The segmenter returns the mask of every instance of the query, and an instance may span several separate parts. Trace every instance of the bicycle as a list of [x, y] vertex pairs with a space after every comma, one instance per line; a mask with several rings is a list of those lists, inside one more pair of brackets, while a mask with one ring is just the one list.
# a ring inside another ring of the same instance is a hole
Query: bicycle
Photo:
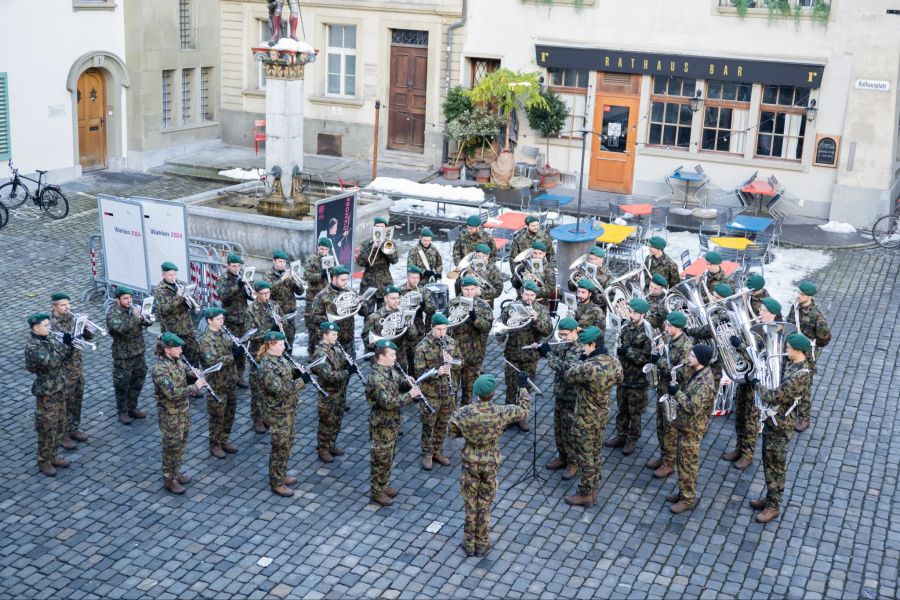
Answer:
[[9, 212], [7, 208], [0, 202], [0, 230], [8, 223], [9, 217]]
[[882, 217], [875, 222], [872, 229], [872, 235], [874, 240], [879, 246], [890, 249], [900, 247], [900, 198], [898, 198], [893, 213]]
[[[69, 203], [59, 186], [42, 183], [42, 178], [48, 171], [36, 170], [38, 176], [37, 180], [21, 175], [10, 160], [8, 166], [13, 176], [10, 181], [0, 187], [0, 203], [7, 209], [14, 209], [19, 207], [31, 198], [34, 204], [54, 219], [61, 219], [67, 216], [69, 209]], [[29, 181], [37, 185], [36, 193], [32, 194], [23, 180]]]

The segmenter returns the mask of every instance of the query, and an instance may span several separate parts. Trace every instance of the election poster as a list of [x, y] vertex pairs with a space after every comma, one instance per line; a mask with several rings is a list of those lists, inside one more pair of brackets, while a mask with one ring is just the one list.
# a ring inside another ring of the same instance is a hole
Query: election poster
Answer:
[[143, 212], [143, 227], [146, 252], [146, 267], [150, 281], [156, 283], [161, 277], [160, 265], [165, 262], [170, 262], [178, 266], [178, 280], [190, 281], [188, 239], [187, 208], [183, 203], [151, 198], [136, 197], [132, 199], [140, 202]]
[[110, 283], [125, 286], [141, 292], [149, 292], [150, 288], [146, 267], [142, 210], [141, 203], [137, 201], [100, 194], [98, 198], [101, 237], [104, 263], [105, 277]]

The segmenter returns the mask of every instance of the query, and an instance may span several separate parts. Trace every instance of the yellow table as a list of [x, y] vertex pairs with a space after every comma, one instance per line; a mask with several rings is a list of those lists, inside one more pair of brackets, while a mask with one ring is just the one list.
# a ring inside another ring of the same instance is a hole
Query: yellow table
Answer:
[[637, 227], [633, 226], [627, 226], [608, 223], [601, 223], [604, 233], [600, 236], [596, 238], [596, 242], [607, 243], [617, 245], [621, 243], [637, 231]]
[[743, 251], [746, 250], [749, 245], [753, 244], [753, 240], [745, 237], [711, 237], [709, 241], [717, 246], [725, 248]]

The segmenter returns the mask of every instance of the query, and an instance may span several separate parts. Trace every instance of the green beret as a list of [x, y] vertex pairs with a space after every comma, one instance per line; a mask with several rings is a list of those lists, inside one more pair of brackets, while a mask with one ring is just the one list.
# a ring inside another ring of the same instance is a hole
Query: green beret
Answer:
[[680, 328], [684, 328], [687, 323], [687, 319], [686, 315], [682, 312], [678, 311], [674, 311], [669, 313], [666, 319], [668, 323], [675, 327]]
[[336, 267], [331, 271], [331, 276], [334, 277], [341, 275], [349, 275], [349, 271], [344, 265], [340, 265]]
[[205, 319], [212, 319], [220, 315], [224, 315], [226, 311], [224, 309], [217, 307], [209, 307], [204, 310], [203, 313]]
[[778, 317], [780, 317], [782, 312], [782, 306], [778, 301], [770, 297], [768, 297], [764, 299], [763, 298], [762, 303], [766, 308], [769, 312]]
[[133, 291], [129, 288], [124, 286], [117, 286], [115, 293], [115, 297], [118, 298], [124, 295], [133, 295]]
[[320, 324], [320, 330], [324, 332], [333, 331], [338, 331], [339, 327], [335, 322], [327, 321]]
[[474, 277], [468, 276], [464, 277], [461, 283], [461, 287], [480, 286], [478, 282]]
[[752, 274], [747, 278], [746, 283], [747, 288], [753, 291], [758, 291], [762, 289], [765, 285], [765, 280], [762, 275], [756, 274]]
[[524, 290], [528, 290], [537, 293], [540, 291], [538, 287], [534, 281], [529, 280], [525, 282], [524, 287], [523, 285]]
[[726, 298], [732, 296], [734, 293], [733, 289], [730, 285], [722, 283], [717, 283], [714, 287], [713, 291], [722, 298]]
[[330, 239], [326, 237], [322, 237], [318, 239], [317, 246], [325, 247], [330, 249], [333, 245]]
[[375, 343], [376, 348], [386, 348], [390, 349], [397, 350], [396, 344], [390, 340], [384, 339], [380, 339]]
[[557, 326], [558, 329], [562, 330], [573, 331], [577, 329], [579, 325], [575, 318], [567, 317], [560, 320]]
[[390, 294], [399, 294], [400, 292], [399, 288], [393, 285], [390, 285], [383, 288], [383, 294], [386, 296]]
[[668, 283], [666, 279], [662, 275], [657, 273], [653, 275], [651, 279], [652, 283], [662, 287], [667, 287]]
[[181, 347], [185, 345], [185, 341], [177, 335], [171, 332], [167, 332], [162, 334], [160, 340], [165, 347]]
[[718, 265], [722, 264], [722, 259], [719, 253], [714, 251], [706, 252], [705, 259], [709, 264]]
[[241, 263], [242, 265], [245, 261], [242, 257], [233, 253], [229, 253], [226, 260], [228, 264]]
[[70, 296], [64, 292], [56, 292], [51, 295], [51, 301], [55, 302], [63, 300], [71, 300]]
[[254, 284], [254, 288], [257, 292], [258, 291], [265, 289], [271, 289], [271, 285], [269, 282], [260, 280], [261, 281], [256, 281]]
[[379, 216], [374, 219], [374, 224], [378, 225], [379, 224], [389, 225], [388, 224], [388, 219], [384, 217]]
[[578, 337], [578, 342], [584, 344], [591, 343], [595, 342], [602, 337], [602, 333], [600, 329], [595, 326], [591, 326], [581, 332]]
[[433, 233], [430, 228], [426, 227], [423, 227], [420, 233], [420, 237], [433, 237]]
[[593, 281], [587, 278], [583, 278], [578, 281], [577, 287], [585, 289], [592, 291], [596, 289], [596, 286]]
[[431, 318], [431, 326], [440, 325], [449, 325], [449, 321], [447, 317], [443, 314], [438, 312], [434, 314]]
[[424, 274], [424, 270], [416, 265], [412, 264], [409, 264], [407, 270], [408, 273], [415, 273], [420, 275]]
[[497, 385], [494, 375], [490, 374], [485, 374], [479, 376], [474, 382], [472, 390], [473, 394], [479, 397], [489, 397], [495, 392]]
[[645, 300], [641, 298], [633, 298], [629, 303], [630, 308], [634, 311], [641, 314], [646, 314], [650, 308], [649, 303]]
[[274, 250], [272, 257], [273, 259], [277, 259], [290, 260], [289, 255], [285, 252], [282, 250], [276, 250], [275, 252]]
[[264, 339], [265, 342], [275, 341], [282, 340], [286, 340], [285, 334], [279, 331], [270, 331], [265, 334]]
[[482, 223], [480, 216], [476, 215], [472, 215], [467, 218], [466, 225], [470, 227], [481, 227]]
[[659, 236], [652, 236], [648, 241], [651, 247], [662, 250], [668, 245], [665, 239]]
[[811, 348], [811, 341], [804, 335], [800, 333], [793, 333], [786, 337], [787, 343], [793, 348], [802, 352], [808, 352]]
[[27, 319], [28, 325], [32, 327], [37, 324], [41, 323], [42, 321], [50, 319], [50, 315], [46, 313], [41, 312], [30, 315]]
[[802, 282], [798, 285], [799, 291], [808, 296], [814, 296], [817, 292], [817, 286], [812, 282], [807, 280]]
[[532, 249], [538, 250], [542, 251], [547, 252], [547, 245], [544, 243], [540, 241], [534, 241], [532, 244]]
[[534, 222], [538, 222], [540, 221], [539, 217], [533, 215], [529, 215], [525, 218], [524, 223], [527, 225]]
[[490, 255], [491, 253], [490, 247], [483, 243], [478, 243], [475, 247], [475, 252], [481, 253], [483, 254]]
[[607, 257], [606, 256], [606, 251], [602, 248], [598, 246], [595, 246], [591, 248], [590, 253], [591, 255], [603, 258]]
[[174, 263], [166, 261], [167, 262], [162, 263], [161, 268], [162, 272], [170, 271], [175, 270], [173, 271], [178, 271], [178, 268]]

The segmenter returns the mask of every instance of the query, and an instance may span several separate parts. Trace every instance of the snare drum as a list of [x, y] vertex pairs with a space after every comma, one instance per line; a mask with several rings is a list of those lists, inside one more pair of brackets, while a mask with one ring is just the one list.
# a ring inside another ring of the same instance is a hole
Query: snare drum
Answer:
[[430, 302], [436, 309], [438, 311], [443, 311], [449, 306], [449, 288], [447, 285], [440, 283], [434, 283], [424, 286]]

